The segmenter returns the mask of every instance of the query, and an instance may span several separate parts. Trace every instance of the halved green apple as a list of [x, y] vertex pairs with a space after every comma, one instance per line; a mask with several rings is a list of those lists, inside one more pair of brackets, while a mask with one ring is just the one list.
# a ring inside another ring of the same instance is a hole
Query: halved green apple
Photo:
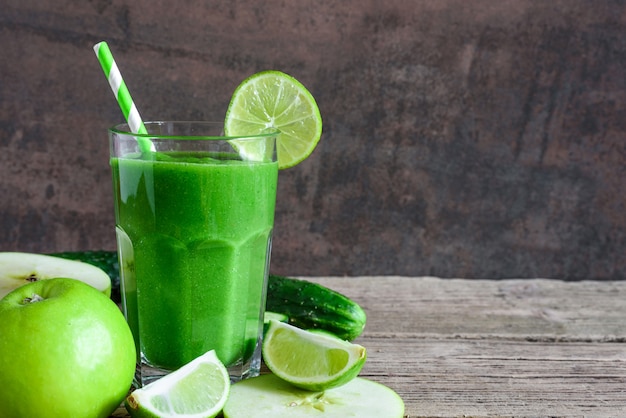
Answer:
[[356, 417], [363, 418], [402, 418], [404, 414], [404, 402], [397, 393], [390, 388], [374, 381], [358, 377], [341, 386], [323, 391], [310, 391], [297, 388], [273, 374], [266, 374], [243, 380], [232, 385], [229, 396], [223, 411], [224, 417], [229, 418], [247, 418], [251, 416], [258, 418]]
[[37, 281], [61, 277], [79, 280], [95, 288], [110, 298], [111, 292], [111, 280], [107, 273], [95, 266], [81, 261], [69, 260], [47, 255], [21, 252], [0, 252], [0, 299], [13, 290], [23, 285]]

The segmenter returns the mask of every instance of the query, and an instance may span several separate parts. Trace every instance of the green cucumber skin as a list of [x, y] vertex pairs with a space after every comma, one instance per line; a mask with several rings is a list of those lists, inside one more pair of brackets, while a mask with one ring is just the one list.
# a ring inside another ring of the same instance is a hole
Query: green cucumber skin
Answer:
[[302, 329], [320, 329], [331, 333], [344, 340], [352, 341], [362, 333], [366, 322], [366, 315], [364, 311], [358, 304], [342, 294], [315, 283], [304, 280], [269, 274], [266, 310], [286, 314], [289, 318], [289, 323]]
[[[289, 323], [302, 329], [320, 329], [331, 333], [344, 340], [352, 341], [362, 333], [366, 322], [366, 315], [363, 309], [355, 302], [343, 295], [321, 285], [304, 280], [270, 274], [268, 280], [268, 286], [266, 310], [286, 315], [289, 319]], [[92, 264], [102, 269], [112, 278], [112, 291], [111, 298], [117, 303], [121, 302], [120, 288], [119, 265], [117, 251], [99, 251], [63, 252], [49, 254], [63, 258], [77, 260]]]

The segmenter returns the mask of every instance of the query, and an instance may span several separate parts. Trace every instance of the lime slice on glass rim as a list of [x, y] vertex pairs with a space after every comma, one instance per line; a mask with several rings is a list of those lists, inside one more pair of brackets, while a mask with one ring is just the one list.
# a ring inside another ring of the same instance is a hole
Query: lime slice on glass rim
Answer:
[[218, 415], [224, 407], [230, 391], [230, 379], [226, 368], [218, 358], [214, 350], [211, 350], [171, 373], [135, 391], [128, 396], [125, 403], [126, 408], [132, 417], [149, 417], [196, 418], [212, 418]]
[[269, 325], [264, 337], [262, 348], [263, 358], [266, 365], [275, 375], [297, 387], [308, 390], [319, 391], [343, 385], [356, 377], [366, 362], [366, 350], [363, 346], [345, 341], [326, 333], [316, 333], [301, 329], [286, 323], [270, 320]]
[[[226, 113], [224, 130], [226, 136], [235, 136], [256, 135], [271, 132], [277, 132], [277, 141], [276, 150], [279, 169], [286, 169], [296, 165], [308, 157], [314, 150], [321, 136], [322, 130], [322, 121], [319, 109], [315, 100], [311, 94], [301, 83], [291, 76], [279, 71], [269, 70], [254, 74], [243, 81], [235, 90]], [[240, 141], [236, 146], [242, 154], [252, 160], [264, 160], [255, 154], [262, 154], [263, 150], [259, 150]]]
[[296, 418], [319, 417], [402, 418], [404, 414], [404, 403], [400, 396], [390, 388], [370, 380], [358, 377], [342, 386], [324, 391], [309, 391], [297, 388], [272, 374], [267, 374], [241, 381], [232, 386], [231, 393], [223, 411], [225, 418]]

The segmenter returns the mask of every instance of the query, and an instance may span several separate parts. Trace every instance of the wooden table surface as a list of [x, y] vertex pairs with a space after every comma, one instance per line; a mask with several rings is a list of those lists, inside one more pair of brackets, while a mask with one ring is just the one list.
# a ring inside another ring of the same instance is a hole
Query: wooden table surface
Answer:
[[[368, 321], [364, 333], [356, 341], [368, 349], [368, 361], [359, 375], [389, 386], [405, 400], [405, 417], [546, 417], [550, 416], [585, 417], [626, 417], [626, 282], [567, 282], [543, 279], [489, 280], [440, 279], [429, 277], [329, 277], [325, 278], [306, 278], [338, 291], [355, 300], [366, 310]], [[113, 417], [128, 417], [121, 407]]]

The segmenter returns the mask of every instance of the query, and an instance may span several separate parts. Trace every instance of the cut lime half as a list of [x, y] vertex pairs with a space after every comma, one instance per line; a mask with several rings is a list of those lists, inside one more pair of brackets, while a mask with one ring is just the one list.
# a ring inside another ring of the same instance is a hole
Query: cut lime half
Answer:
[[215, 351], [211, 350], [175, 371], [144, 387], [136, 390], [126, 399], [125, 406], [132, 417], [210, 418], [217, 416], [223, 408], [228, 397], [230, 386], [230, 380], [227, 370], [216, 355]]
[[366, 351], [363, 346], [345, 341], [327, 333], [316, 333], [300, 329], [286, 323], [270, 320], [268, 329], [265, 334], [262, 349], [264, 361], [270, 370], [279, 377], [295, 386], [309, 390], [324, 390], [345, 384], [357, 376], [366, 361]]
[[[278, 132], [276, 150], [279, 169], [292, 167], [304, 160], [313, 152], [321, 136], [322, 128], [322, 121], [319, 109], [315, 100], [309, 91], [293, 77], [279, 71], [270, 70], [257, 73], [247, 78], [235, 89], [225, 117], [225, 135], [231, 136], [257, 135], [263, 133]], [[238, 146], [243, 154], [257, 152], [253, 146], [248, 151], [243, 144]], [[252, 160], [262, 160], [262, 158], [252, 156]]]
[[296, 418], [319, 417], [400, 418], [404, 416], [404, 402], [397, 393], [387, 386], [362, 378], [358, 377], [343, 386], [319, 392], [305, 390], [296, 388], [274, 375], [268, 374], [241, 381], [232, 386], [231, 393], [223, 411], [225, 418]]

